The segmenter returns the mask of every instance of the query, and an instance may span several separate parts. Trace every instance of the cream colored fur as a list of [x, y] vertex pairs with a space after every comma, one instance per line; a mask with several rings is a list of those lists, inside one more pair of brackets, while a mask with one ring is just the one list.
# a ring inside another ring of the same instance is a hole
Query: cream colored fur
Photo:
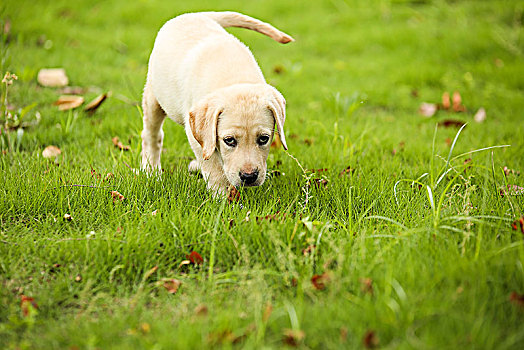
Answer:
[[[162, 125], [166, 116], [184, 126], [188, 140], [196, 157], [189, 165], [190, 172], [200, 170], [208, 183], [208, 188], [224, 193], [228, 186], [260, 185], [264, 182], [266, 174], [266, 161], [275, 125], [283, 145], [287, 149], [283, 127], [285, 119], [285, 100], [277, 90], [266, 83], [261, 71], [249, 49], [233, 36], [225, 31], [224, 27], [241, 27], [258, 31], [282, 43], [293, 41], [291, 37], [268, 24], [236, 12], [205, 12], [184, 14], [168, 21], [159, 31], [150, 57], [147, 77], [143, 97], [142, 169], [149, 171], [159, 170], [163, 136]], [[232, 136], [236, 141], [236, 147], [230, 147], [225, 143], [225, 139], [230, 141]], [[269, 142], [261, 144], [265, 137], [269, 135]]]

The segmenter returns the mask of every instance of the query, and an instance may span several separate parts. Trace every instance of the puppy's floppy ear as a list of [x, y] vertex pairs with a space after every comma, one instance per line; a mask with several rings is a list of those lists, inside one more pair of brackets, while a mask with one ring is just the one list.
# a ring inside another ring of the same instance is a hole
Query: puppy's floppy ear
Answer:
[[208, 160], [212, 155], [216, 148], [217, 129], [218, 119], [219, 115], [223, 112], [216, 97], [212, 96], [207, 96], [196, 104], [189, 113], [189, 121], [191, 130], [194, 137], [201, 146], [204, 160]]
[[268, 85], [270, 93], [268, 101], [268, 108], [272, 113], [275, 120], [276, 125], [278, 134], [282, 143], [284, 149], [287, 150], [288, 148], [286, 142], [284, 131], [285, 113], [285, 108], [286, 102], [284, 98], [280, 92], [273, 87]]

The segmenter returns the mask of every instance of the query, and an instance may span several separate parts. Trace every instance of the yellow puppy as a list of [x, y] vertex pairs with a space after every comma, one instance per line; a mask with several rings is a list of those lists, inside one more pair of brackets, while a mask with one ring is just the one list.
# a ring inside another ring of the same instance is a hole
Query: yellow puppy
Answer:
[[225, 31], [223, 27], [242, 27], [260, 32], [281, 43], [294, 41], [291, 37], [268, 24], [236, 12], [204, 12], [184, 14], [169, 21], [159, 30], [149, 62], [148, 73], [143, 95], [142, 169], [149, 171], [160, 169], [160, 160], [163, 137], [162, 125], [166, 116], [185, 127], [186, 134], [196, 159], [189, 164], [190, 171], [201, 170], [209, 188], [222, 193], [230, 186], [258, 186], [264, 182], [266, 175], [266, 162], [275, 126], [285, 149], [287, 149], [284, 132], [285, 110], [285, 99], [276, 89], [266, 83], [261, 71], [249, 49], [236, 38]]

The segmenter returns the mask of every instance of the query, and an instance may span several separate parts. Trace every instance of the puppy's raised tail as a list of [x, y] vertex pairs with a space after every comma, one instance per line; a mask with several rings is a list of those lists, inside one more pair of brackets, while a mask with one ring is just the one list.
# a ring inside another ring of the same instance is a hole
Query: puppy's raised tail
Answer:
[[238, 27], [253, 30], [268, 36], [280, 43], [285, 44], [294, 41], [292, 37], [283, 32], [280, 31], [271, 25], [254, 18], [235, 12], [202, 12], [202, 14], [207, 16], [215, 21], [224, 28], [231, 27]]

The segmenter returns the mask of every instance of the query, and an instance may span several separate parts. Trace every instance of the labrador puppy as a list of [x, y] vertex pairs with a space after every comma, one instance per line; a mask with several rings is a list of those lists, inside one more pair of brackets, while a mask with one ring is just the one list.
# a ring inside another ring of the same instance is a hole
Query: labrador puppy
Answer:
[[143, 94], [142, 169], [149, 172], [161, 169], [160, 159], [163, 140], [162, 126], [166, 116], [184, 126], [187, 137], [196, 158], [189, 165], [189, 171], [201, 171], [209, 189], [224, 194], [229, 186], [258, 186], [264, 183], [266, 175], [266, 162], [275, 127], [283, 147], [287, 149], [284, 132], [285, 110], [285, 99], [276, 89], [266, 83], [261, 71], [249, 49], [236, 38], [222, 28], [229, 27], [241, 27], [260, 32], [281, 43], [290, 43], [293, 38], [268, 24], [242, 14], [233, 12], [204, 12], [184, 14], [170, 20], [159, 31], [150, 57], [147, 78]]

